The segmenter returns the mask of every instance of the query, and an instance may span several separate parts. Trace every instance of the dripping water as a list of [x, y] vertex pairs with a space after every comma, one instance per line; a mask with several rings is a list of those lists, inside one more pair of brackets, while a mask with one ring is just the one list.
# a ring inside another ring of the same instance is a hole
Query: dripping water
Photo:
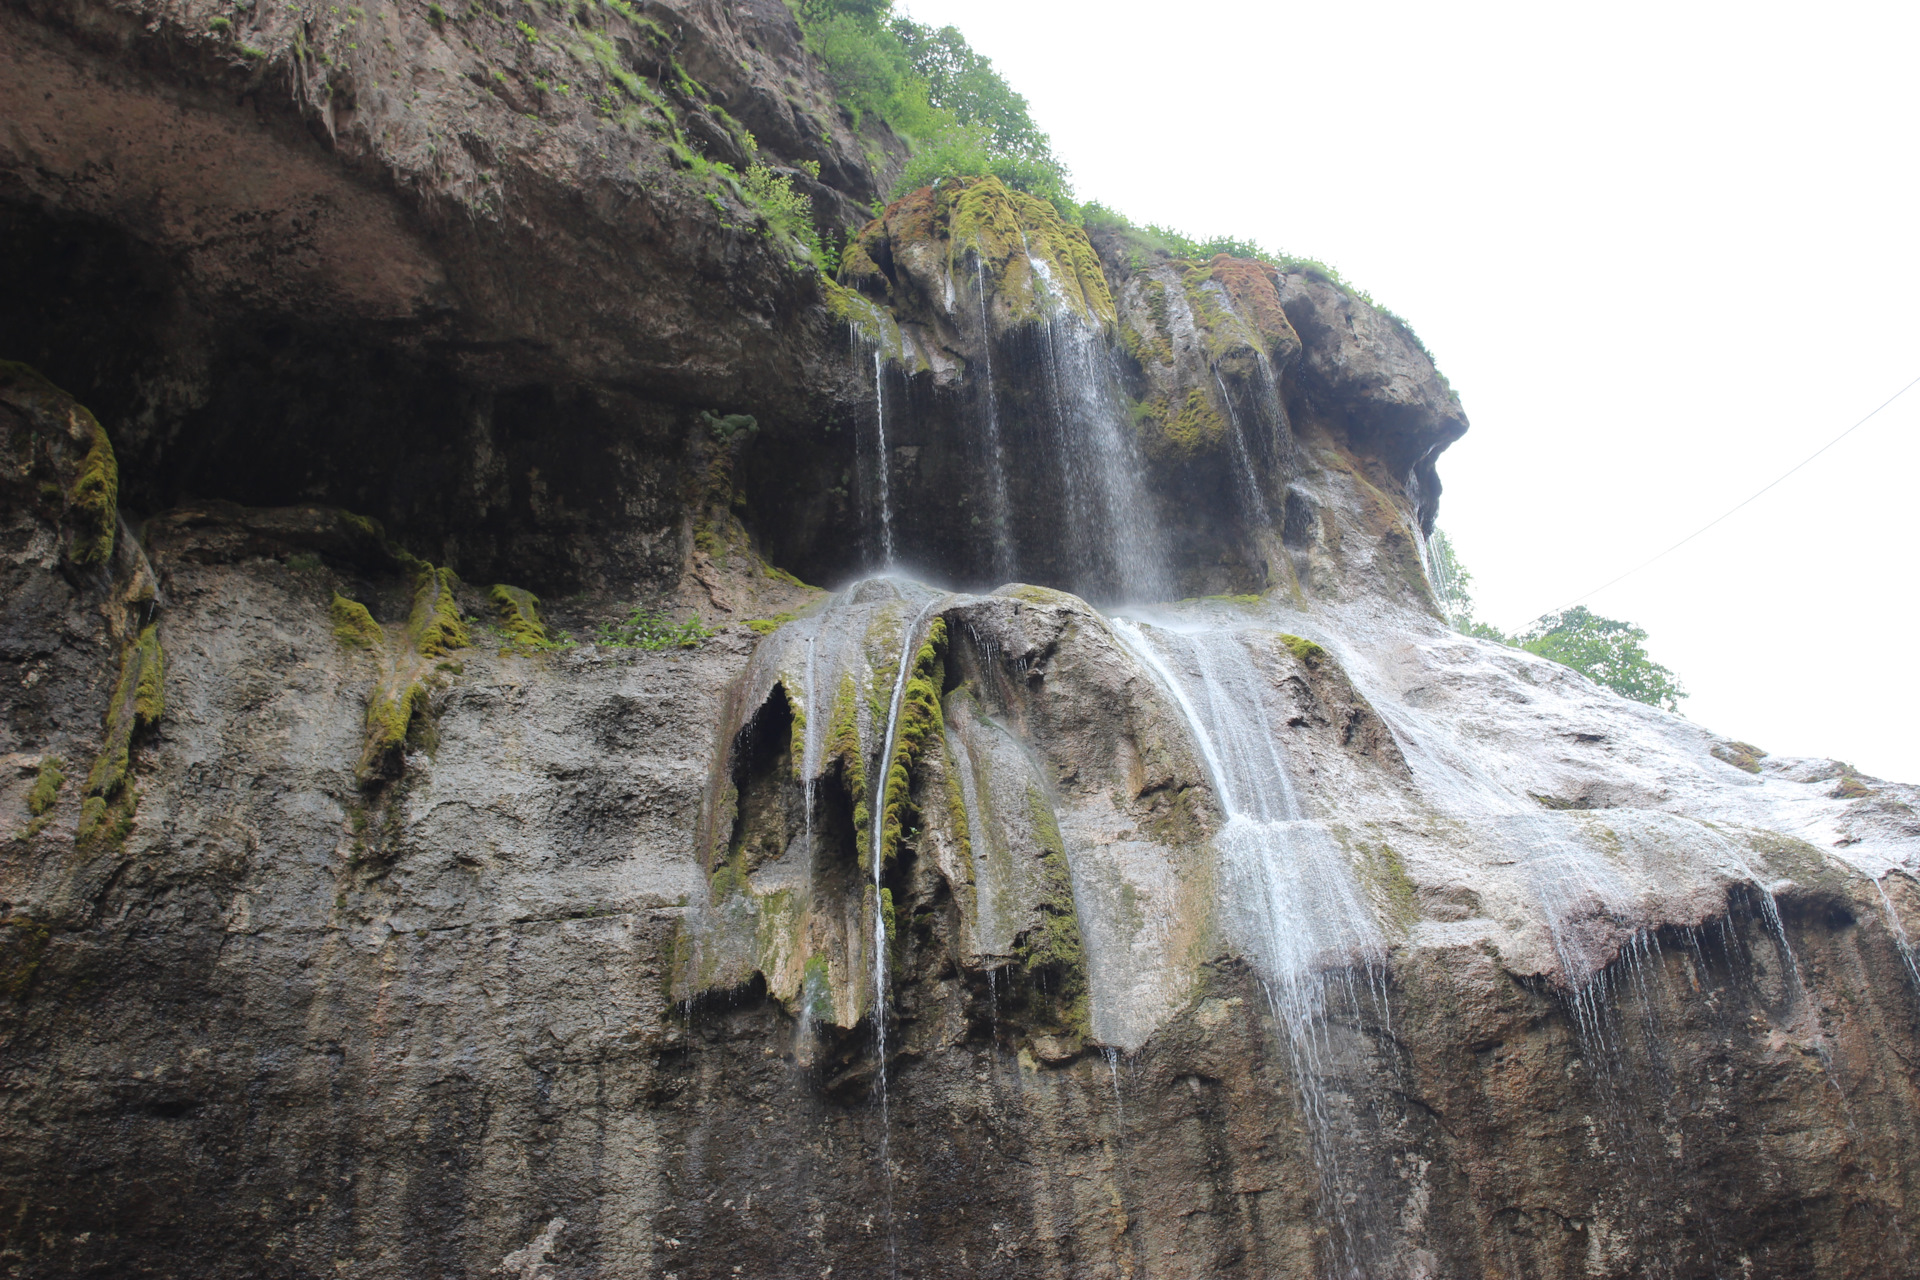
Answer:
[[[1114, 634], [1154, 674], [1178, 707], [1203, 758], [1226, 822], [1215, 837], [1228, 879], [1226, 899], [1262, 979], [1271, 1010], [1283, 1028], [1322, 1190], [1319, 1206], [1332, 1220], [1340, 1274], [1363, 1274], [1361, 1240], [1373, 1234], [1372, 1211], [1355, 1170], [1342, 1169], [1343, 1128], [1334, 1114], [1341, 1101], [1326, 1085], [1335, 1065], [1324, 972], [1339, 972], [1353, 1013], [1360, 1011], [1352, 969], [1380, 965], [1384, 945], [1343, 856], [1321, 825], [1305, 820], [1263, 694], [1269, 682], [1249, 654], [1246, 636], [1227, 630], [1180, 634], [1115, 618]], [[1383, 990], [1370, 975], [1369, 990]]]
[[876, 467], [882, 544], [882, 568], [891, 567], [894, 562], [894, 547], [891, 520], [889, 461], [885, 430], [886, 420], [884, 393], [884, 366], [882, 354], [877, 347], [873, 354], [876, 414], [877, 463]]
[[1011, 539], [1011, 516], [1005, 465], [1000, 435], [992, 363], [992, 335], [988, 317], [984, 265], [977, 250], [974, 255], [980, 339], [985, 383], [982, 445], [990, 483], [988, 492], [994, 578], [999, 582], [1010, 581], [1018, 574]]
[[887, 996], [888, 992], [886, 914], [884, 907], [884, 828], [891, 765], [896, 741], [899, 716], [914, 657], [920, 624], [944, 599], [938, 598], [928, 601], [902, 630], [901, 649], [877, 771], [878, 788], [870, 788], [874, 808], [870, 848], [873, 896], [872, 968], [874, 989], [873, 1019], [877, 1059], [876, 1082], [879, 1093], [882, 1125], [880, 1155], [885, 1185], [890, 1275], [896, 1271], [896, 1243], [893, 1218], [893, 1179], [890, 1156], [890, 1126], [887, 1071]]
[[1920, 992], [1920, 963], [1916, 962], [1915, 952], [1881, 879], [1875, 877], [1874, 884], [1886, 919], [1909, 974], [1916, 986], [1916, 990]]
[[1217, 369], [1213, 373], [1225, 406], [1231, 430], [1242, 496], [1247, 508], [1246, 517], [1255, 530], [1268, 530], [1272, 524], [1270, 513], [1254, 469], [1237, 411], [1227, 387]]

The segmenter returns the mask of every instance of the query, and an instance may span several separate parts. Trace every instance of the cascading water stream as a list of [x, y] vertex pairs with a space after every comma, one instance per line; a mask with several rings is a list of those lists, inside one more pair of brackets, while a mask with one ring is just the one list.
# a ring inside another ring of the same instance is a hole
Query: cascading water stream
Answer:
[[1060, 523], [1078, 554], [1070, 570], [1082, 580], [1074, 584], [1079, 594], [1099, 598], [1140, 600], [1166, 598], [1166, 575], [1160, 561], [1165, 540], [1152, 513], [1130, 437], [1119, 425], [1123, 417], [1116, 374], [1107, 344], [1061, 296], [1048, 264], [1027, 251], [1028, 263], [1044, 304], [1042, 352], [1058, 429], [1054, 454], [1067, 508]]
[[1224, 381], [1216, 369], [1214, 377], [1227, 411], [1232, 437], [1242, 496], [1248, 507], [1247, 516], [1255, 530], [1268, 530], [1272, 523], [1268, 507], [1254, 469], [1239, 417]]
[[1886, 891], [1881, 877], [1874, 877], [1874, 883], [1884, 914], [1910, 976], [1915, 983], [1916, 993], [1920, 993], [1920, 963], [1916, 962], [1915, 952], [1893, 904]]
[[1380, 1016], [1386, 1013], [1375, 976], [1384, 944], [1344, 857], [1321, 825], [1305, 820], [1265, 700], [1271, 684], [1246, 647], [1251, 636], [1225, 630], [1181, 634], [1115, 618], [1114, 634], [1155, 676], [1178, 706], [1204, 761], [1226, 821], [1215, 839], [1226, 872], [1226, 912], [1261, 974], [1275, 1016], [1283, 1025], [1323, 1190], [1320, 1205], [1336, 1223], [1341, 1274], [1361, 1273], [1362, 1239], [1372, 1231], [1360, 1189], [1342, 1168], [1342, 1151], [1352, 1135], [1337, 1120], [1325, 1078], [1333, 1062], [1326, 1020], [1327, 970], [1342, 974], [1352, 1008], [1359, 1009], [1351, 971], [1365, 966]]
[[992, 363], [992, 337], [988, 314], [984, 265], [977, 250], [974, 255], [979, 328], [985, 386], [982, 445], [989, 481], [988, 491], [994, 577], [1001, 582], [1012, 580], [1018, 572], [1011, 539], [1011, 512], [1000, 432]]
[[918, 643], [921, 622], [946, 599], [943, 595], [927, 602], [903, 628], [900, 657], [890, 703], [877, 774], [879, 781], [873, 792], [873, 824], [870, 844], [873, 898], [872, 966], [874, 989], [873, 1019], [877, 1057], [876, 1080], [881, 1106], [882, 1130], [880, 1155], [885, 1184], [890, 1275], [896, 1270], [887, 1073], [887, 937], [884, 889], [884, 829], [891, 765], [897, 738], [899, 716]]
[[884, 393], [884, 365], [882, 353], [876, 348], [873, 354], [876, 405], [877, 473], [878, 500], [882, 540], [882, 568], [891, 567], [895, 559], [891, 519], [889, 461], [885, 430], [886, 423]]

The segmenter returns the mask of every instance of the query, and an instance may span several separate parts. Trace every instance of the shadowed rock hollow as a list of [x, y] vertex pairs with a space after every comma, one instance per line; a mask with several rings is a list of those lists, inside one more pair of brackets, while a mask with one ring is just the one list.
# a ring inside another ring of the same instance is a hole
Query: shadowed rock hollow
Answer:
[[[0, 574], [0, 1067], [0, 1262], [10, 1275], [283, 1276], [1905, 1276], [1915, 1235], [1920, 831], [1914, 791], [1830, 761], [1780, 759], [1600, 689], [1562, 666], [1446, 629], [1423, 567], [1444, 449], [1467, 428], [1461, 405], [1406, 327], [1318, 273], [1225, 256], [1189, 262], [1113, 228], [1090, 234], [994, 179], [949, 180], [877, 208], [906, 151], [879, 123], [843, 115], [782, 4], [481, 9], [71, 3], [0, 10], [0, 357]], [[842, 264], [831, 279], [750, 200], [737, 175], [757, 159], [805, 191]]]

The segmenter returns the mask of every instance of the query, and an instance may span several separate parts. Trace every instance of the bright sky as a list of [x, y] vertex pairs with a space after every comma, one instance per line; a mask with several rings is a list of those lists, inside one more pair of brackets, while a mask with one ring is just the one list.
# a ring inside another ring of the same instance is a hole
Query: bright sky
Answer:
[[[899, 0], [921, 22], [956, 25], [1026, 95], [1083, 197], [1196, 235], [1233, 234], [1327, 261], [1413, 323], [1462, 397], [1474, 428], [1442, 460], [1441, 522], [1472, 574], [1481, 617], [1513, 630], [1680, 540], [1801, 460], [1920, 374], [1920, 72], [1920, 5], [1271, 3], [1049, 3], [1033, 0]], [[1835, 755], [1874, 775], [1920, 782], [1920, 681], [1913, 672], [1920, 386], [1803, 471], [1683, 550], [1586, 601], [1596, 611], [1645, 626], [1652, 655], [1682, 677], [1691, 719], [1780, 755]]]

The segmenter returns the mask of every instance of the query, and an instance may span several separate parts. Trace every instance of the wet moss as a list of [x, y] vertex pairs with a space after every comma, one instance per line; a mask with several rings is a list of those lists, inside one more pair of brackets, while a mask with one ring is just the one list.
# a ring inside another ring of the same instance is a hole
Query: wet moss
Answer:
[[1220, 447], [1225, 440], [1228, 430], [1227, 422], [1209, 395], [1201, 387], [1192, 387], [1177, 408], [1165, 402], [1151, 415], [1157, 424], [1163, 447], [1177, 454], [1190, 457]]
[[772, 617], [746, 620], [745, 626], [759, 635], [768, 635], [786, 623], [794, 620], [797, 615], [791, 612], [783, 612]]
[[429, 704], [429, 691], [422, 681], [414, 679], [396, 683], [386, 682], [376, 685], [370, 698], [365, 724], [365, 738], [361, 757], [356, 768], [356, 777], [363, 787], [392, 777], [396, 772], [416, 716], [426, 710]]
[[363, 604], [345, 597], [336, 592], [333, 596], [330, 611], [335, 639], [346, 648], [378, 650], [384, 646], [385, 633]]
[[836, 318], [852, 326], [890, 362], [902, 362], [906, 350], [904, 338], [897, 322], [890, 311], [859, 293], [831, 279], [822, 277], [821, 284], [829, 312]]
[[13, 915], [0, 924], [5, 933], [0, 933], [0, 997], [17, 1002], [25, 1000], [51, 940], [51, 927], [26, 915]]
[[945, 731], [939, 693], [943, 678], [947, 631], [944, 619], [936, 619], [917, 654], [903, 693], [892, 758], [887, 763], [882, 801], [881, 845], [883, 865], [893, 864], [905, 826], [917, 816], [911, 797], [911, 776], [931, 743]]
[[1084, 943], [1077, 919], [1070, 872], [1062, 839], [1051, 804], [1037, 786], [1029, 783], [1027, 797], [1031, 829], [1040, 846], [1037, 902], [1038, 921], [1014, 941], [1015, 960], [1029, 976], [1048, 975], [1047, 989], [1055, 1018], [1063, 1025], [1083, 1035], [1090, 1034], [1090, 1012]]
[[1376, 845], [1358, 844], [1359, 870], [1371, 888], [1384, 916], [1402, 932], [1409, 931], [1418, 920], [1419, 910], [1416, 888], [1406, 870], [1402, 859], [1389, 843], [1383, 841]]
[[1759, 761], [1767, 756], [1767, 752], [1747, 743], [1736, 741], [1729, 741], [1712, 747], [1711, 754], [1722, 761], [1757, 776], [1761, 771]]
[[64, 761], [57, 757], [46, 757], [41, 763], [27, 801], [30, 820], [22, 834], [22, 838], [33, 838], [51, 821], [59, 794], [65, 784]]
[[471, 641], [454, 594], [460, 582], [453, 570], [425, 565], [416, 576], [415, 592], [408, 627], [409, 638], [417, 652], [424, 658], [439, 658], [452, 650], [466, 647]]
[[815, 953], [807, 957], [803, 967], [801, 995], [806, 1013], [816, 1022], [832, 1022], [834, 1018], [834, 1003], [830, 968], [826, 955]]
[[1284, 647], [1298, 660], [1311, 667], [1317, 667], [1322, 663], [1329, 660], [1327, 652], [1324, 648], [1316, 643], [1299, 636], [1285, 633], [1278, 635], [1279, 643]]
[[[976, 252], [994, 283], [996, 296], [1017, 321], [1043, 318], [1048, 293], [1096, 325], [1114, 326], [1116, 311], [1097, 255], [1082, 229], [1065, 224], [1049, 202], [1008, 188], [997, 178], [989, 176], [941, 183], [934, 196], [946, 224], [950, 271], [955, 271], [967, 253]], [[1049, 279], [1040, 281], [1031, 263], [1044, 263]]]
[[530, 591], [504, 584], [494, 584], [489, 590], [489, 599], [497, 609], [501, 627], [511, 644], [532, 649], [545, 649], [554, 647], [539, 613], [539, 600]]
[[[858, 691], [852, 672], [843, 673], [829, 724], [825, 747], [828, 759], [839, 761], [844, 779], [854, 806], [854, 824], [856, 833], [865, 833], [871, 818], [871, 811], [868, 805], [865, 771], [858, 726]], [[870, 871], [870, 857], [865, 845], [857, 837], [859, 864], [863, 871]]]
[[78, 564], [103, 564], [112, 557], [118, 523], [117, 501], [118, 483], [117, 461], [107, 434], [90, 412], [77, 405], [72, 405], [73, 426], [86, 435], [89, 446], [67, 496], [77, 526], [70, 555]]
[[130, 831], [137, 798], [129, 776], [135, 736], [157, 724], [164, 711], [164, 658], [155, 624], [141, 630], [123, 652], [120, 674], [106, 714], [104, 745], [88, 773], [75, 840], [84, 845], [99, 847], [120, 844]]

